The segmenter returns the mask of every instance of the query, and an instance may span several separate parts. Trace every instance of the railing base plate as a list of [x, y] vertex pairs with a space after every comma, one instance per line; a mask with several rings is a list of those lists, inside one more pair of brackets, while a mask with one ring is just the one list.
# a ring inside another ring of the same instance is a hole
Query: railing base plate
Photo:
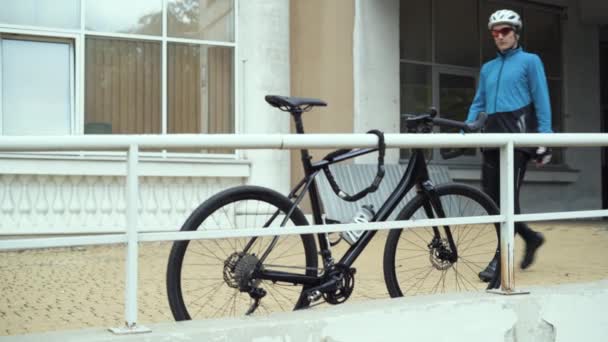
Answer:
[[151, 332], [151, 329], [144, 326], [136, 325], [132, 327], [130, 327], [126, 326], [118, 328], [109, 328], [108, 330], [114, 334], [119, 335], [138, 334], [147, 333]]
[[497, 294], [509, 296], [514, 295], [523, 295], [530, 294], [530, 292], [529, 291], [515, 290], [511, 290], [507, 291], [500, 289], [490, 289], [485, 291], [488, 293]]

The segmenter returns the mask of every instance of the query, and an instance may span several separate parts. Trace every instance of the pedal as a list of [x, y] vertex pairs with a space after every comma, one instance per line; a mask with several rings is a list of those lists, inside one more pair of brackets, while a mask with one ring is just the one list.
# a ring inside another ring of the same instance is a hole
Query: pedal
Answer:
[[332, 280], [325, 282], [325, 283], [315, 287], [308, 290], [306, 296], [306, 297], [310, 303], [311, 302], [318, 300], [325, 292], [334, 290], [335, 289], [337, 284], [337, 280], [336, 279], [332, 279]]
[[322, 297], [322, 293], [320, 291], [316, 290], [314, 290], [309, 293], [307, 297], [308, 302], [310, 303], [314, 302], [318, 300]]

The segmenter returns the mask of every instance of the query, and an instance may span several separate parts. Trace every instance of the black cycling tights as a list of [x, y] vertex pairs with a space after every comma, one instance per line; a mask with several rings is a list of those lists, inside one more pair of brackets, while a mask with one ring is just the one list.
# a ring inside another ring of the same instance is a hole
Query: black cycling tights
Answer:
[[[483, 191], [491, 197], [500, 208], [500, 159], [498, 150], [487, 150], [483, 151], [482, 178], [482, 185]], [[520, 188], [523, 182], [527, 164], [530, 159], [529, 155], [523, 152], [516, 150], [514, 156], [514, 196], [515, 214], [520, 214], [520, 204], [519, 200]], [[528, 225], [522, 222], [515, 222], [515, 233], [520, 235], [527, 242], [535, 233]]]

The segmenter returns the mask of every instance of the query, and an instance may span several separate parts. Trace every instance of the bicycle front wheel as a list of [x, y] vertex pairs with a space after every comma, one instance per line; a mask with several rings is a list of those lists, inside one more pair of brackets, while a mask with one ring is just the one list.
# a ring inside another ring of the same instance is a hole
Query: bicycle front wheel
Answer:
[[[175, 242], [170, 253], [166, 278], [169, 302], [174, 318], [179, 321], [183, 320], [244, 315], [252, 306], [253, 301], [248, 292], [242, 291], [244, 285], [263, 289], [266, 293], [255, 310], [254, 314], [294, 310], [306, 305], [302, 292], [306, 286], [253, 279], [255, 271], [266, 267], [275, 270], [310, 276], [317, 276], [317, 263], [316, 246], [312, 235], [291, 235], [276, 237], [209, 239]], [[277, 227], [309, 224], [302, 213], [297, 207], [286, 221], [286, 215], [294, 204], [285, 197], [270, 189], [252, 186], [241, 186], [224, 191], [212, 197], [199, 206], [184, 223], [181, 231]], [[262, 256], [267, 253], [267, 257], [262, 261]]]
[[[469, 291], [485, 289], [487, 284], [480, 281], [478, 274], [492, 259], [498, 247], [498, 223], [491, 224], [461, 225], [449, 225], [458, 256], [457, 260], [450, 259], [451, 252], [444, 227], [437, 227], [440, 235], [438, 240], [432, 227], [423, 227], [393, 230], [389, 233], [386, 243], [384, 257], [384, 272], [386, 284], [391, 297], [400, 297], [404, 295], [431, 294], [441, 292], [450, 292]], [[446, 217], [498, 215], [498, 209], [494, 202], [484, 193], [472, 187], [461, 184], [445, 184], [435, 188]], [[423, 206], [430, 205], [427, 195], [419, 194], [410, 201], [397, 216], [397, 220], [424, 219], [429, 218]]]

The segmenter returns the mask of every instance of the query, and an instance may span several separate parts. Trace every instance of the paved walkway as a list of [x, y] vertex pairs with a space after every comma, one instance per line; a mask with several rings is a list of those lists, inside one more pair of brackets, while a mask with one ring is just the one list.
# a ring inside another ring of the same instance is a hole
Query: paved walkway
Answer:
[[[123, 246], [98, 246], [81, 248], [68, 248], [0, 253], [0, 335], [11, 335], [54, 330], [76, 329], [92, 327], [119, 327], [123, 325], [124, 309], [124, 261], [125, 251]], [[544, 233], [548, 243], [541, 249], [538, 261], [529, 271], [516, 270], [516, 281], [517, 289], [532, 285], [548, 285], [594, 281], [608, 278], [608, 222], [590, 222], [546, 223], [531, 225]], [[166, 297], [164, 276], [170, 243], [144, 243], [140, 248], [139, 301], [139, 320], [142, 324], [172, 321]], [[371, 244], [357, 263], [357, 284], [352, 301], [388, 297], [382, 276], [382, 256], [385, 234], [381, 234]], [[517, 256], [521, 256], [521, 250], [516, 250]], [[515, 242], [520, 246], [521, 239]]]

